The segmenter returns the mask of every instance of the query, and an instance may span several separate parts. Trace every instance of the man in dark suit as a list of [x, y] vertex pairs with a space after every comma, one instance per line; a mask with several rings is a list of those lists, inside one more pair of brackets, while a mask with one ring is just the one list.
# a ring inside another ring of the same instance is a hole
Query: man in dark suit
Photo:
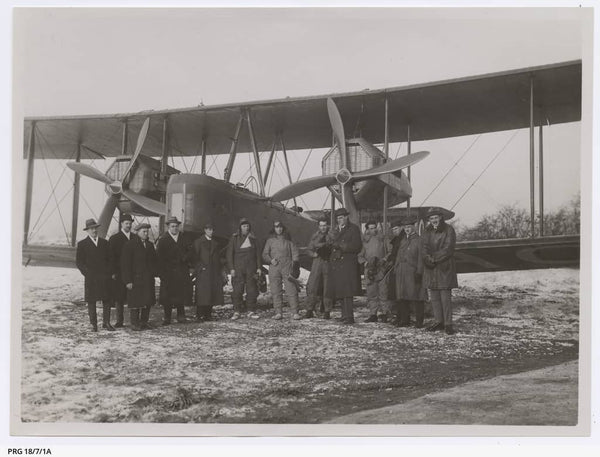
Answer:
[[108, 243], [105, 239], [98, 237], [98, 228], [100, 225], [93, 219], [88, 219], [84, 229], [88, 235], [86, 238], [78, 242], [76, 253], [76, 266], [85, 278], [84, 282], [85, 298], [87, 304], [90, 323], [92, 327], [92, 331], [97, 332], [97, 316], [96, 305], [101, 304], [103, 311], [103, 328], [109, 331], [115, 330], [110, 323], [111, 298], [110, 295], [110, 273], [109, 252]]
[[172, 215], [166, 222], [168, 230], [158, 241], [157, 253], [161, 283], [159, 296], [159, 300], [164, 310], [164, 316], [163, 325], [169, 325], [171, 321], [172, 308], [177, 308], [177, 323], [188, 323], [185, 314], [185, 306], [192, 306], [192, 284], [190, 275], [191, 259], [191, 244], [180, 230], [180, 221]]
[[362, 248], [362, 242], [359, 227], [349, 222], [349, 213], [344, 207], [335, 211], [337, 226], [331, 229], [328, 235], [328, 243], [332, 245], [333, 250], [330, 259], [330, 289], [335, 300], [342, 299], [342, 323], [347, 324], [354, 324], [353, 297], [359, 294], [361, 289], [358, 261], [358, 255]]
[[120, 262], [121, 277], [126, 286], [128, 307], [130, 311], [130, 321], [132, 330], [137, 331], [150, 328], [148, 321], [151, 307], [156, 302], [155, 291], [155, 277], [157, 272], [156, 255], [153, 243], [149, 239], [150, 224], [144, 223], [136, 227], [139, 236], [133, 236], [124, 245]]
[[130, 215], [126, 214], [121, 216], [120, 224], [121, 228], [119, 232], [111, 236], [108, 241], [110, 255], [112, 296], [116, 309], [117, 321], [114, 327], [123, 327], [124, 321], [124, 305], [127, 299], [127, 291], [121, 275], [121, 255], [125, 244], [131, 239], [137, 236], [131, 232], [133, 219]]

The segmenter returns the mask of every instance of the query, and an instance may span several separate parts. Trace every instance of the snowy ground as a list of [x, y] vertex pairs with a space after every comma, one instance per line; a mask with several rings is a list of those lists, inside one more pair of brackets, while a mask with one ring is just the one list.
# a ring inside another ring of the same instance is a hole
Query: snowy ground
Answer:
[[[90, 333], [85, 306], [77, 303], [83, 296], [83, 281], [77, 270], [45, 267], [23, 267], [22, 340], [22, 420], [29, 422], [132, 422], [311, 423], [325, 422], [338, 416], [404, 402], [468, 382], [555, 365], [578, 358], [579, 270], [565, 269], [459, 275], [460, 290], [455, 291], [455, 322], [458, 333], [452, 336], [410, 328], [399, 329], [383, 323], [361, 323], [368, 315], [363, 297], [356, 300], [357, 325], [349, 327], [321, 319], [272, 321], [267, 297], [261, 297], [260, 319], [228, 320], [232, 312], [230, 303], [216, 309], [217, 322], [174, 325], [133, 333], [128, 327], [115, 332]], [[160, 324], [161, 309], [154, 306], [150, 321]], [[337, 307], [333, 317], [340, 316]]]

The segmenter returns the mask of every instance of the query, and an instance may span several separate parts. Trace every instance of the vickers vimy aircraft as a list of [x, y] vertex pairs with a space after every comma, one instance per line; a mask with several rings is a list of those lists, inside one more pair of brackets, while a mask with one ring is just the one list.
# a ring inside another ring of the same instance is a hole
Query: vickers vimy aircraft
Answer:
[[[412, 211], [423, 217], [428, 207], [411, 208], [410, 167], [431, 154], [427, 151], [411, 153], [411, 142], [530, 127], [531, 180], [533, 184], [533, 129], [538, 125], [579, 121], [581, 117], [581, 62], [563, 63], [454, 80], [404, 87], [330, 95], [116, 115], [26, 118], [24, 125], [24, 154], [28, 161], [23, 258], [26, 263], [71, 264], [74, 248], [46, 247], [29, 244], [34, 159], [39, 136], [57, 159], [69, 159], [76, 150], [76, 161], [66, 165], [75, 172], [72, 233], [77, 233], [79, 194], [79, 174], [104, 183], [108, 197], [99, 217], [105, 235], [116, 210], [142, 216], [177, 216], [184, 231], [199, 234], [205, 222], [213, 222], [217, 237], [228, 239], [242, 216], [251, 217], [256, 236], [264, 239], [276, 219], [287, 225], [298, 244], [304, 247], [316, 227], [316, 217], [326, 214], [321, 210], [303, 211], [294, 199], [315, 189], [328, 188], [331, 194], [330, 215], [338, 202], [348, 209], [354, 222], [364, 222], [367, 217], [382, 217], [385, 227], [390, 215], [395, 217]], [[537, 237], [532, 225], [532, 238], [461, 243], [457, 247], [459, 272], [577, 265], [579, 261], [579, 236]], [[288, 163], [288, 152], [308, 148], [328, 148], [322, 160], [322, 175], [293, 182]], [[241, 153], [252, 153], [257, 192], [231, 181], [236, 156]], [[285, 162], [290, 184], [267, 196], [264, 185], [274, 169], [274, 158], [279, 146]], [[173, 156], [196, 156], [201, 158], [201, 173], [182, 173], [166, 163]], [[206, 156], [225, 153], [229, 155], [223, 179], [207, 175]], [[116, 158], [105, 173], [80, 161], [85, 155]], [[389, 159], [389, 143], [407, 142], [408, 154], [394, 160]], [[345, 133], [353, 123], [360, 124], [359, 135], [348, 139]], [[270, 150], [266, 170], [261, 169], [260, 153]], [[129, 136], [138, 133], [135, 149], [128, 155]], [[540, 184], [540, 215], [543, 220], [543, 188]], [[444, 151], [433, 151], [429, 160], [433, 159]], [[241, 135], [244, 124], [247, 128], [247, 138]], [[531, 193], [532, 215], [534, 202], [532, 183]], [[294, 200], [289, 208], [281, 202]], [[455, 214], [446, 209], [448, 219]], [[309, 267], [308, 259], [304, 259], [303, 266]]]

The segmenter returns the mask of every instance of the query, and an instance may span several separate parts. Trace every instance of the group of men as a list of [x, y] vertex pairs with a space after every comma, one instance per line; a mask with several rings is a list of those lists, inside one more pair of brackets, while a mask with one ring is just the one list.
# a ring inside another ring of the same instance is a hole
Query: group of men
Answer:
[[[259, 289], [264, 291], [265, 281], [262, 265], [267, 263], [270, 290], [275, 312], [273, 320], [283, 319], [283, 296], [285, 291], [293, 320], [301, 319], [298, 299], [300, 266], [298, 247], [281, 221], [275, 221], [264, 246], [253, 234], [250, 221], [244, 217], [226, 247], [213, 238], [214, 228], [210, 222], [204, 226], [204, 233], [192, 242], [179, 230], [180, 222], [173, 216], [166, 221], [167, 232], [159, 238], [156, 249], [149, 239], [149, 223], [139, 224], [132, 234], [132, 216], [122, 215], [120, 222], [120, 231], [107, 241], [98, 236], [98, 225], [92, 218], [86, 222], [87, 237], [77, 244], [76, 264], [85, 278], [85, 296], [92, 331], [98, 331], [96, 308], [101, 304], [103, 311], [102, 328], [111, 331], [124, 326], [124, 304], [129, 307], [131, 328], [136, 331], [152, 328], [149, 321], [150, 309], [155, 303], [155, 277], [160, 277], [159, 303], [164, 309], [163, 325], [170, 325], [174, 307], [178, 324], [187, 322], [185, 307], [195, 304], [197, 322], [212, 320], [212, 306], [224, 304], [223, 289], [230, 274], [232, 283], [233, 321], [242, 317], [259, 318], [256, 308]], [[321, 220], [307, 247], [307, 253], [313, 260], [307, 287], [305, 319], [318, 315], [330, 320], [334, 302], [341, 301], [341, 321], [345, 324], [354, 324], [354, 297], [361, 293], [360, 263], [364, 266], [368, 303], [370, 315], [366, 322], [389, 321], [399, 326], [410, 326], [411, 307], [415, 309], [415, 327], [423, 327], [425, 302], [427, 292], [433, 307], [435, 322], [427, 330], [444, 330], [449, 334], [453, 334], [451, 291], [457, 284], [453, 253], [456, 237], [453, 228], [444, 222], [442, 210], [433, 207], [427, 215], [428, 224], [421, 238], [416, 231], [417, 218], [406, 218], [391, 225], [393, 237], [389, 238], [379, 232], [375, 221], [367, 221], [365, 233], [361, 236], [359, 227], [349, 221], [349, 213], [344, 207], [335, 211], [336, 224], [331, 228], [327, 219]], [[113, 328], [109, 320], [112, 306], [116, 307], [117, 321]]]

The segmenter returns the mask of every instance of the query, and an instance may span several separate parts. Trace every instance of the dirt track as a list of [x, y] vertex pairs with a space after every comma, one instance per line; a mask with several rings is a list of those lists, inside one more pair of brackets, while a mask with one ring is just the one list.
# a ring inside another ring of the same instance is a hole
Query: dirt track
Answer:
[[[353, 412], [401, 403], [468, 382], [555, 365], [578, 357], [578, 270], [554, 270], [461, 275], [461, 288], [455, 293], [457, 335], [449, 337], [412, 328], [398, 329], [386, 324], [360, 324], [350, 327], [318, 319], [276, 322], [266, 318], [274, 313], [265, 306], [260, 319], [227, 320], [232, 312], [230, 304], [217, 310], [221, 320], [212, 323], [176, 325], [139, 333], [124, 331], [89, 333], [85, 307], [71, 303], [82, 296], [82, 280], [75, 270], [32, 267], [24, 268], [23, 337], [22, 421], [120, 422], [318, 423]], [[359, 322], [367, 316], [363, 298], [357, 301], [356, 315]], [[150, 320], [160, 322], [160, 309], [155, 307]]]

